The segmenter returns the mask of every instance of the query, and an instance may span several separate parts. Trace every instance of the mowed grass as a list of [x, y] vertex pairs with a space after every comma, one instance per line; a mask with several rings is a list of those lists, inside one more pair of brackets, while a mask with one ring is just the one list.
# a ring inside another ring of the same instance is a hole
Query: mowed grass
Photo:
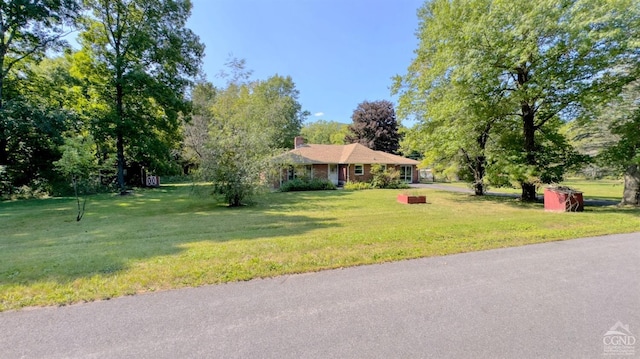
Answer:
[[607, 179], [592, 181], [581, 179], [568, 179], [561, 184], [583, 192], [584, 198], [601, 199], [616, 201], [621, 201], [624, 188], [624, 184], [622, 180], [613, 180]]
[[233, 281], [428, 256], [434, 256], [582, 237], [640, 230], [640, 213], [638, 209], [610, 207], [587, 207], [584, 213], [547, 213], [540, 204], [522, 203], [510, 198], [481, 197], [423, 189], [415, 191], [427, 195], [428, 205], [406, 205], [395, 202], [399, 190], [339, 191], [271, 193], [259, 198], [254, 205], [241, 208], [227, 208], [200, 187], [174, 185], [152, 190], [136, 190], [133, 196], [100, 195], [89, 198], [86, 215], [81, 222], [75, 222], [75, 202], [72, 198], [0, 202], [0, 311], [31, 306], [61, 305], [167, 289]]
[[[570, 178], [560, 184], [563, 186], [567, 186], [579, 191], [582, 191], [585, 199], [596, 199], [603, 200], [620, 201], [622, 197], [624, 186], [622, 180], [613, 180], [609, 179], [595, 180], [589, 180], [578, 178]], [[488, 192], [503, 193], [521, 194], [521, 189], [513, 188], [503, 188], [489, 187]], [[470, 184], [463, 182], [438, 182], [438, 184], [463, 188], [471, 188]], [[545, 186], [539, 187], [537, 192], [539, 196], [543, 195]]]

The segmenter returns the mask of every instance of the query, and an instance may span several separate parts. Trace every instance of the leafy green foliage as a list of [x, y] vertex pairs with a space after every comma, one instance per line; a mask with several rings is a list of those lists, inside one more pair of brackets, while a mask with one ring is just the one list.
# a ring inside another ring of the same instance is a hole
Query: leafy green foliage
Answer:
[[517, 187], [523, 183], [529, 183], [538, 185], [563, 182], [565, 172], [576, 171], [583, 167], [585, 163], [589, 161], [588, 156], [580, 154], [569, 144], [565, 136], [560, 133], [559, 129], [562, 124], [558, 119], [553, 119], [545, 123], [536, 139], [536, 146], [539, 150], [537, 157], [537, 166], [530, 166], [522, 154], [521, 144], [523, 140], [523, 134], [515, 131], [504, 133], [498, 141], [499, 152], [490, 152], [488, 158], [488, 176], [492, 185], [499, 186], [505, 186]]
[[579, 171], [580, 174], [586, 177], [594, 179], [600, 179], [607, 176], [611, 176], [615, 177], [619, 175], [619, 171], [608, 161], [601, 161], [597, 160], [605, 149], [615, 144], [619, 138], [610, 131], [610, 118], [600, 117], [587, 121], [577, 120], [571, 121], [562, 126], [561, 131], [565, 136], [571, 145], [575, 148], [577, 152], [588, 157], [588, 161], [585, 162], [583, 167]]
[[[574, 118], [597, 102], [606, 102], [633, 78], [620, 69], [632, 67], [639, 57], [637, 34], [640, 7], [637, 0], [619, 0], [603, 2], [595, 0], [573, 1], [524, 1], [497, 2], [489, 0], [465, 0], [461, 1], [435, 0], [426, 3], [419, 13], [421, 22], [418, 34], [420, 45], [406, 75], [395, 78], [394, 91], [401, 94], [399, 112], [402, 118], [411, 116], [429, 125], [433, 122], [438, 130], [429, 129], [435, 135], [426, 139], [432, 140], [444, 132], [461, 139], [454, 142], [454, 148], [470, 144], [480, 132], [472, 130], [476, 123], [480, 129], [494, 120], [491, 132], [496, 140], [510, 145], [502, 155], [500, 147], [485, 155], [497, 159], [489, 165], [514, 163], [518, 165], [505, 167], [501, 171], [516, 171], [508, 176], [521, 181], [523, 200], [535, 200], [535, 183], [551, 181], [572, 165], [568, 149], [550, 130], [557, 131], [557, 126], [546, 123]], [[451, 144], [435, 144], [442, 152], [450, 156], [453, 152]], [[483, 156], [482, 152], [466, 151], [475, 155]], [[553, 172], [548, 171], [548, 164], [554, 164]], [[519, 136], [519, 142], [512, 141]]]
[[350, 143], [359, 143], [371, 149], [396, 154], [399, 149], [400, 137], [394, 107], [392, 103], [385, 100], [371, 102], [365, 101], [359, 104], [352, 114], [352, 123], [349, 127], [349, 132], [345, 138], [345, 142]]
[[400, 180], [400, 172], [394, 168], [385, 168], [379, 164], [373, 164], [371, 167], [371, 172], [372, 176], [371, 185], [373, 188], [386, 189], [393, 189], [408, 188], [408, 186]]
[[319, 120], [317, 121], [305, 124], [301, 129], [300, 133], [304, 138], [306, 143], [315, 144], [328, 144], [341, 145], [345, 144], [345, 138], [348, 133], [348, 125], [342, 123], [331, 121]]
[[638, 105], [638, 99], [640, 99], [640, 85], [635, 82], [632, 86], [628, 87], [623, 95], [612, 106], [616, 110], [604, 112], [606, 117], [608, 114], [609, 129], [612, 135], [617, 137], [619, 141], [609, 144], [598, 156], [598, 161], [613, 166], [618, 174], [623, 174], [624, 180], [624, 189], [621, 203], [636, 206], [640, 205], [640, 108]]
[[76, 195], [97, 193], [103, 190], [103, 179], [113, 178], [115, 169], [114, 163], [113, 159], [101, 160], [98, 157], [97, 145], [89, 133], [68, 135], [64, 140], [64, 144], [60, 147], [61, 155], [60, 159], [53, 162], [56, 171], [63, 175], [73, 185]]
[[344, 184], [344, 189], [353, 191], [362, 190], [373, 189], [373, 186], [368, 182], [359, 182], [349, 181]]
[[309, 113], [303, 110], [298, 100], [299, 94], [291, 77], [289, 76], [284, 77], [276, 74], [263, 81], [258, 80], [250, 84], [253, 100], [255, 120], [260, 122], [264, 130], [268, 131], [270, 136], [269, 140], [272, 148], [284, 149], [288, 149], [292, 148], [294, 139], [300, 132], [302, 124]]
[[118, 183], [121, 191], [125, 190], [124, 170], [126, 166], [125, 150], [128, 157], [154, 171], [167, 170], [167, 164], [172, 158], [172, 150], [177, 149], [180, 139], [181, 117], [189, 114], [190, 106], [185, 93], [192, 80], [199, 72], [204, 49], [197, 36], [185, 26], [191, 10], [191, 2], [187, 0], [110, 0], [104, 1], [86, 0], [85, 4], [91, 14], [82, 20], [81, 51], [77, 57], [77, 72], [90, 88], [87, 94], [91, 97], [92, 106], [87, 109], [94, 119], [94, 138], [104, 147], [115, 148], [118, 171]]
[[325, 179], [315, 178], [311, 179], [305, 178], [296, 178], [286, 182], [282, 184], [279, 189], [281, 192], [304, 191], [329, 190], [335, 190], [336, 186], [330, 181]]
[[80, 200], [80, 192], [86, 193], [91, 182], [90, 180], [93, 175], [94, 179], [94, 187], [96, 183], [97, 174], [99, 167], [97, 159], [95, 155], [95, 144], [90, 136], [78, 136], [65, 139], [65, 143], [62, 147], [62, 155], [60, 160], [54, 162], [56, 169], [64, 175], [71, 178], [77, 203], [78, 211], [75, 221], [80, 221], [84, 214], [86, 206], [86, 197], [81, 207]]
[[12, 184], [11, 179], [8, 174], [6, 168], [8, 167], [5, 165], [0, 165], [0, 199], [1, 199], [10, 194], [12, 190]]
[[[203, 179], [213, 182], [216, 192], [223, 194], [229, 206], [240, 206], [244, 200], [256, 193], [263, 185], [272, 168], [269, 159], [284, 149], [292, 146], [294, 136], [299, 132], [302, 121], [307, 115], [302, 109], [297, 99], [298, 93], [291, 78], [275, 75], [264, 81], [239, 82], [246, 79], [243, 61], [235, 60], [231, 62], [236, 75], [230, 75], [234, 82], [229, 82], [225, 88], [216, 89], [205, 84], [198, 85], [206, 87], [197, 90], [201, 111], [197, 113], [197, 121], [187, 127], [190, 134], [188, 145], [198, 156], [200, 163], [200, 173]], [[195, 126], [209, 129], [206, 136], [199, 136]]]
[[53, 91], [65, 83], [53, 76], [54, 71], [64, 67], [55, 62], [46, 60], [42, 61], [48, 51], [60, 50], [66, 44], [61, 38], [65, 33], [64, 26], [72, 23], [77, 10], [76, 1], [47, 1], [43, 2], [5, 1], [0, 4], [0, 17], [2, 21], [0, 28], [0, 165], [4, 168], [2, 197], [17, 192], [22, 194], [50, 192], [59, 179], [53, 168], [52, 162], [58, 159], [60, 155], [58, 148], [63, 142], [63, 132], [70, 128], [76, 118], [72, 112], [64, 108], [66, 104], [60, 94], [65, 90]]
[[[66, 43], [61, 39], [65, 34], [65, 25], [72, 24], [79, 8], [78, 1], [72, 0], [38, 1], [9, 0], [0, 2], [0, 17], [1, 21], [0, 32], [0, 165], [5, 165], [10, 170], [15, 169], [11, 153], [10, 143], [16, 136], [15, 129], [27, 122], [33, 122], [17, 115], [17, 107], [25, 105], [23, 101], [15, 98], [15, 90], [19, 91], [24, 82], [24, 67], [17, 69], [26, 62], [33, 62], [42, 59], [48, 50], [58, 50]], [[5, 106], [9, 101], [13, 101], [12, 108], [5, 110]], [[23, 124], [12, 124], [16, 120]]]
[[266, 144], [268, 143], [265, 135], [260, 132], [257, 124], [237, 123], [229, 122], [217, 124], [216, 129], [210, 132], [210, 140], [205, 150], [200, 169], [200, 175], [208, 181], [213, 182], [214, 191], [223, 196], [229, 206], [241, 206], [245, 200], [257, 193], [263, 183], [263, 174], [267, 172], [269, 168], [268, 157], [273, 153]]
[[59, 147], [63, 142], [63, 132], [69, 127], [67, 112], [53, 108], [23, 96], [11, 98], [0, 110], [1, 120], [6, 135], [5, 148], [8, 152], [5, 161], [5, 169], [8, 180], [12, 187], [33, 186], [33, 190], [47, 192], [51, 190], [51, 184], [56, 178], [52, 162], [60, 157]]
[[96, 155], [95, 144], [91, 136], [83, 136], [70, 137], [66, 138], [63, 147], [61, 145], [62, 155], [59, 160], [54, 162], [56, 169], [66, 176], [73, 178], [87, 178], [98, 171], [99, 167]]

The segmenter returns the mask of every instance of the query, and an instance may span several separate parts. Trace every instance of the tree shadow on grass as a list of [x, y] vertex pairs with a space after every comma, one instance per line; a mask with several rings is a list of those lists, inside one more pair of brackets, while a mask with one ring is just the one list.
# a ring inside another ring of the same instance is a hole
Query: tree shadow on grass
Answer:
[[[0, 208], [0, 225], [4, 232], [0, 238], [0, 286], [9, 285], [31, 286], [41, 282], [51, 282], [67, 284], [81, 278], [90, 278], [97, 275], [115, 276], [135, 265], [143, 265], [147, 261], [180, 254], [199, 242], [218, 250], [227, 243], [258, 240], [267, 241], [276, 238], [299, 237], [312, 230], [339, 226], [337, 219], [330, 216], [309, 216], [304, 213], [277, 211], [278, 208], [295, 207], [296, 201], [317, 196], [330, 196], [334, 194], [322, 194], [281, 197], [271, 202], [267, 197], [254, 205], [241, 208], [228, 208], [213, 198], [194, 197], [185, 190], [168, 189], [167, 191], [138, 191], [132, 196], [121, 197], [108, 195], [102, 195], [89, 198], [86, 217], [79, 223], [73, 219], [74, 202], [70, 199], [65, 201], [55, 200], [32, 203], [13, 204], [10, 208]], [[266, 205], [274, 202], [276, 207]]]
[[526, 202], [519, 199], [517, 195], [509, 194], [487, 194], [479, 196], [467, 193], [456, 193], [452, 197], [452, 201], [460, 203], [467, 203], [471, 202], [478, 203], [487, 202], [499, 204], [504, 204], [519, 208], [527, 209], [534, 208], [543, 208], [543, 202], [539, 199], [534, 202]]
[[[544, 210], [544, 199], [539, 196], [535, 202], [527, 202], [520, 200], [519, 196], [506, 194], [489, 194], [481, 196], [477, 196], [472, 194], [461, 193], [457, 193], [452, 200], [459, 203], [467, 203], [472, 202], [479, 203], [486, 202], [498, 204], [504, 204], [521, 209], [535, 209]], [[603, 199], [593, 199], [589, 198], [584, 200], [584, 212], [615, 213], [625, 214], [637, 217], [640, 216], [640, 209], [631, 207], [618, 206], [619, 201]]]

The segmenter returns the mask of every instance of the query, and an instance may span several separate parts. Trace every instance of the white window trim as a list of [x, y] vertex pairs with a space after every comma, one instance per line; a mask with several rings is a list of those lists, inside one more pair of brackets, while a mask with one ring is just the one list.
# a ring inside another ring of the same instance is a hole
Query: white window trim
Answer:
[[[413, 166], [407, 165], [402, 165], [400, 169], [400, 178], [402, 182], [407, 183], [412, 183], [413, 181]], [[407, 175], [407, 168], [408, 170], [408, 177]]]
[[[354, 175], [358, 175], [360, 176], [364, 175], [364, 164], [354, 164]], [[358, 169], [357, 171], [358, 166], [361, 166], [362, 170], [361, 173], [358, 173]]]

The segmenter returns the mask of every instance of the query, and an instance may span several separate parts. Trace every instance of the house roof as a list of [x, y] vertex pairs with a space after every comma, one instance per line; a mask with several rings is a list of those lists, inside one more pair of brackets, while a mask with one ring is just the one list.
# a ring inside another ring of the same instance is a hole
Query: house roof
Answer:
[[305, 144], [288, 152], [282, 156], [287, 161], [297, 164], [383, 164], [406, 165], [416, 165], [420, 162], [408, 158], [370, 149], [363, 145], [355, 143], [356, 144], [341, 145]]

